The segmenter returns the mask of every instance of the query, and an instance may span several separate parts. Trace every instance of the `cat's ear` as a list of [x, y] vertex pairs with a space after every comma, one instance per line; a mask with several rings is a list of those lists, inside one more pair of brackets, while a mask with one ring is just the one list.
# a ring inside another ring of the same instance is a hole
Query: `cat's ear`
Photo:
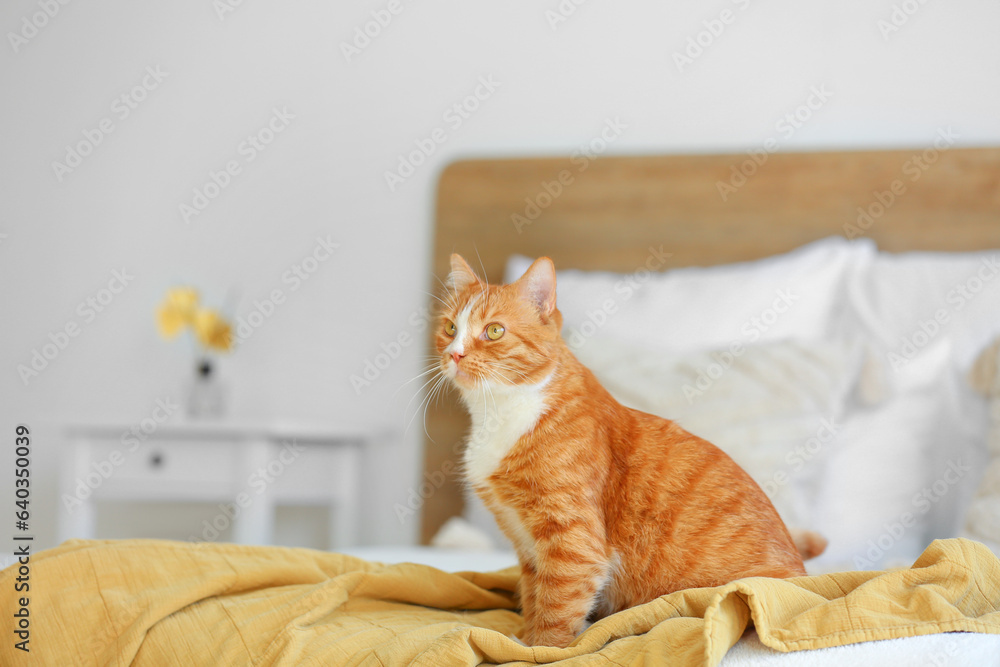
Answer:
[[522, 296], [532, 302], [543, 317], [548, 318], [556, 308], [556, 277], [554, 265], [551, 259], [547, 257], [542, 257], [535, 260], [532, 264], [516, 283]]
[[479, 279], [473, 270], [461, 256], [453, 253], [450, 257], [451, 271], [448, 277], [447, 282], [448, 287], [455, 290], [457, 292], [461, 292], [470, 285], [480, 283]]

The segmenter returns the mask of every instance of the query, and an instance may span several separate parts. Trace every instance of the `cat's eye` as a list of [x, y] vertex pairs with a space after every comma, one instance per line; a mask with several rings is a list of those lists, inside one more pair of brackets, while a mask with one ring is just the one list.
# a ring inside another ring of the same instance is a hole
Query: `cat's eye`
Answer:
[[505, 329], [501, 324], [497, 323], [491, 323], [485, 328], [486, 336], [491, 340], [497, 340], [503, 336]]
[[444, 329], [445, 333], [450, 337], [454, 337], [457, 331], [457, 327], [456, 327], [455, 323], [448, 319], [445, 324]]

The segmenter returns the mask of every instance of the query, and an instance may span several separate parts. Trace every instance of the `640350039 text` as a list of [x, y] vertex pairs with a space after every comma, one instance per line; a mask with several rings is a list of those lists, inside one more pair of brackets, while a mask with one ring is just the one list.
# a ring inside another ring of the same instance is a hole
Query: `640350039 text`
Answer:
[[15, 429], [14, 453], [15, 459], [15, 481], [14, 502], [15, 528], [18, 532], [13, 538], [15, 544], [14, 555], [16, 562], [11, 566], [17, 568], [14, 580], [15, 610], [12, 615], [14, 620], [13, 634], [16, 639], [14, 647], [25, 652], [29, 652], [31, 615], [30, 610], [30, 559], [33, 536], [28, 533], [30, 517], [30, 496], [31, 430], [27, 425], [19, 424]]

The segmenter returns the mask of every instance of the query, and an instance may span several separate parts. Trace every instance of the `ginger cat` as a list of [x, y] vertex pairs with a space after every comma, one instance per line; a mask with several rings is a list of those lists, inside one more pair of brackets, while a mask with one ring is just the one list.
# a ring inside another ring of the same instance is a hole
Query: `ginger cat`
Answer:
[[509, 285], [489, 285], [480, 280], [462, 257], [454, 254], [436, 339], [441, 371], [459, 391], [473, 421], [464, 461], [466, 479], [490, 509], [516, 549], [522, 570], [519, 591], [525, 625], [522, 639], [529, 645], [568, 646], [587, 622], [681, 589], [719, 585], [749, 576], [787, 577], [804, 575], [803, 557], [819, 555], [826, 541], [814, 533], [801, 533], [797, 545], [762, 489], [724, 452], [668, 420], [621, 406], [574, 356], [561, 337], [562, 316], [557, 309], [555, 267], [549, 258], [537, 259], [520, 279]]

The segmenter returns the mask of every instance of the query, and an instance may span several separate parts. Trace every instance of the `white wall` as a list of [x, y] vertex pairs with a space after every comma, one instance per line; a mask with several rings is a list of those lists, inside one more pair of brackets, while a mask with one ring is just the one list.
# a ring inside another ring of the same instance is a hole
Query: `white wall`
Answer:
[[[212, 302], [238, 291], [234, 315], [243, 316], [275, 287], [289, 299], [222, 368], [232, 388], [233, 416], [359, 423], [404, 432], [412, 389], [399, 386], [418, 372], [422, 350], [415, 344], [359, 397], [348, 379], [388, 341], [413, 328], [408, 317], [428, 300], [431, 216], [436, 175], [447, 161], [471, 155], [568, 154], [589, 142], [610, 118], [627, 125], [610, 153], [741, 151], [775, 138], [781, 148], [928, 146], [938, 128], [953, 127], [961, 145], [1000, 144], [1000, 5], [982, 0], [905, 4], [912, 13], [898, 31], [882, 34], [878, 21], [892, 18], [893, 2], [798, 3], [787, 0], [694, 3], [587, 1], [553, 29], [548, 15], [560, 2], [399, 2], [400, 13], [349, 63], [340, 46], [390, 2], [346, 3], [246, 0], [220, 18], [221, 0], [139, 3], [111, 0], [99, 3], [15, 0], [0, 8], [0, 79], [4, 98], [0, 114], [0, 310], [3, 314], [0, 391], [0, 478], [11, 480], [13, 425], [22, 421], [35, 427], [34, 526], [42, 547], [54, 542], [57, 426], [73, 419], [141, 421], [160, 397], [177, 397], [190, 366], [190, 349], [158, 340], [151, 312], [167, 287], [183, 281], [198, 285]], [[421, 431], [417, 419], [401, 438], [374, 457], [363, 524], [368, 542], [407, 541], [416, 535], [416, 521], [398, 523], [391, 508], [419, 478]], [[275, 106], [295, 119], [188, 225], [177, 208], [230, 159], [244, 160], [238, 145], [267, 124]], [[16, 369], [70, 320], [83, 329], [26, 387]], [[392, 193], [383, 174], [440, 126], [447, 141]], [[280, 277], [328, 234], [341, 248], [296, 292]], [[108, 117], [115, 127], [78, 168], [58, 181], [51, 164]], [[90, 323], [76, 307], [123, 267], [136, 278]], [[476, 89], [480, 76], [500, 84], [458, 128], [443, 114]], [[140, 83], [150, 65], [167, 75], [126, 118], [114, 100]], [[779, 122], [807, 101], [814, 86], [831, 94], [791, 136]], [[16, 51], [10, 37], [47, 4], [59, 11]], [[680, 72], [675, 58], [707, 25], [720, 33]], [[13, 497], [12, 485], [1, 482], [0, 502]]]

